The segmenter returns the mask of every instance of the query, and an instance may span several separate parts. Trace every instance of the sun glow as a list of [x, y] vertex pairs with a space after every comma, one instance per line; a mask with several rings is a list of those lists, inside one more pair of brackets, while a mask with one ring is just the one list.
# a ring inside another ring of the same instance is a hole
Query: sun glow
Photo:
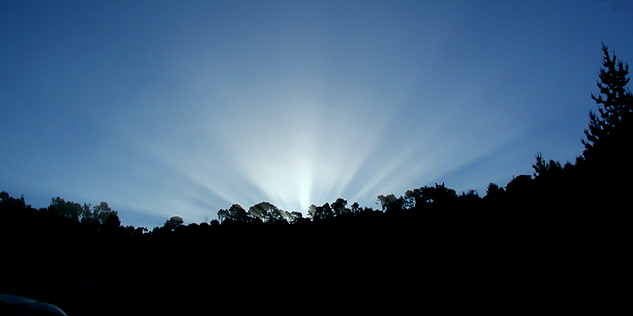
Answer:
[[[193, 210], [191, 215], [181, 214], [186, 218], [202, 217], [201, 212], [214, 213], [235, 203], [247, 208], [264, 200], [284, 210], [306, 212], [311, 204], [320, 205], [341, 198], [373, 208], [379, 194], [403, 194], [405, 190], [443, 181], [442, 177], [472, 160], [490, 153], [525, 131], [518, 126], [506, 127], [483, 126], [477, 122], [487, 122], [486, 114], [471, 109], [472, 105], [484, 102], [495, 86], [480, 80], [464, 81], [458, 93], [435, 75], [422, 73], [420, 69], [440, 71], [428, 61], [394, 80], [386, 79], [378, 84], [377, 78], [394, 78], [388, 69], [379, 66], [370, 72], [351, 73], [329, 68], [318, 50], [302, 47], [302, 54], [283, 59], [271, 56], [264, 67], [251, 71], [247, 63], [215, 63], [205, 54], [171, 65], [177, 77], [174, 91], [158, 91], [154, 89], [139, 92], [136, 99], [126, 101], [117, 108], [126, 109], [142, 103], [143, 113], [122, 113], [114, 120], [123, 122], [116, 131], [130, 142], [130, 146], [150, 157], [170, 179], [177, 178], [177, 183], [163, 183], [190, 204], [172, 207]], [[174, 122], [166, 127], [153, 122]], [[445, 95], [440, 101], [435, 95]], [[426, 52], [439, 58], [439, 54]]]
[[[181, 113], [174, 117], [175, 126], [167, 127], [167, 134], [156, 126], [146, 125], [147, 131], [132, 138], [133, 147], [153, 158], [172, 179], [176, 175], [182, 181], [167, 184], [179, 195], [190, 201], [190, 205], [174, 205], [174, 208], [187, 209], [207, 208], [212, 214], [237, 202], [246, 208], [263, 201], [269, 202], [286, 211], [299, 211], [306, 214], [309, 206], [334, 201], [340, 197], [372, 208], [378, 194], [402, 194], [406, 190], [442, 180], [441, 176], [477, 157], [481, 157], [503, 144], [497, 139], [487, 144], [478, 140], [479, 148], [469, 148], [468, 141], [484, 135], [485, 131], [469, 131], [461, 128], [479, 117], [467, 110], [467, 102], [477, 102], [477, 94], [469, 90], [445, 100], [442, 108], [426, 107], [424, 115], [414, 112], [415, 120], [400, 111], [400, 104], [408, 101], [406, 86], [387, 96], [369, 93], [362, 86], [343, 89], [325, 86], [318, 80], [302, 85], [286, 83], [275, 89], [262, 91], [257, 85], [251, 91], [234, 82], [214, 82], [210, 79], [199, 78], [186, 88], [186, 108], [192, 109], [194, 113]], [[164, 98], [153, 96], [134, 101], [143, 103], [149, 108], [166, 109]], [[130, 128], [138, 128], [137, 121], [129, 120]], [[123, 128], [119, 132], [129, 138], [132, 134]], [[206, 82], [208, 89], [202, 89], [199, 82]], [[160, 113], [150, 113], [153, 117], [165, 115]], [[509, 134], [503, 137], [506, 141], [513, 136]], [[468, 156], [459, 152], [469, 150]], [[419, 183], [423, 178], [429, 183]], [[453, 106], [461, 103], [466, 106]]]
[[275, 113], [260, 113], [231, 122], [218, 128], [230, 130], [240, 129], [242, 132], [236, 135], [226, 135], [225, 149], [234, 159], [230, 161], [242, 177], [249, 180], [257, 190], [263, 193], [263, 198], [285, 210], [306, 212], [309, 205], [330, 202], [341, 196], [369, 154], [373, 150], [381, 128], [361, 117], [356, 117], [357, 121], [350, 115], [345, 115], [345, 110], [329, 111], [323, 105], [302, 101], [290, 102], [280, 106], [279, 100]]

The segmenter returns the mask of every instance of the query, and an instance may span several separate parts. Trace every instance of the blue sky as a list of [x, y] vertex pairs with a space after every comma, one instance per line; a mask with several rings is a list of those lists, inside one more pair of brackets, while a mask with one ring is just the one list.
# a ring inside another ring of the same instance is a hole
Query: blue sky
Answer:
[[406, 190], [442, 182], [460, 192], [475, 188], [482, 196], [491, 181], [503, 186], [518, 174], [530, 174], [537, 151], [549, 159], [572, 162], [580, 153], [589, 110], [597, 108], [589, 93], [595, 93], [604, 42], [622, 60], [633, 63], [633, 4], [625, 1], [96, 1], [0, 1], [0, 188], [14, 196], [22, 195], [35, 207], [47, 206], [53, 196], [95, 205], [104, 200], [119, 213], [124, 225], [155, 227], [174, 215], [181, 215], [188, 223], [214, 219], [218, 210], [239, 202], [245, 208], [265, 200], [289, 211], [307, 211], [308, 205], [335, 201], [338, 196], [373, 208], [379, 194], [403, 195]]

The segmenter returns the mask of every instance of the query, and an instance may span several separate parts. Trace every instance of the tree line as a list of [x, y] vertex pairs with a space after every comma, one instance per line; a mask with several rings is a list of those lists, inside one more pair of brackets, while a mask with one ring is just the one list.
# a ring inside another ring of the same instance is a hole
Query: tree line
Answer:
[[206, 223], [183, 225], [184, 221], [180, 216], [173, 216], [160, 227], [155, 227], [151, 230], [145, 227], [122, 226], [117, 211], [112, 210], [105, 201], [95, 206], [67, 201], [59, 197], [54, 197], [47, 208], [36, 209], [26, 204], [24, 197], [14, 198], [6, 192], [0, 192], [0, 208], [4, 222], [19, 226], [30, 225], [41, 228], [47, 226], [72, 227], [71, 231], [107, 232], [111, 234], [161, 236], [190, 230], [200, 231], [221, 227], [268, 225], [322, 225], [326, 223], [341, 223], [395, 220], [399, 215], [404, 223], [406, 217], [436, 214], [440, 209], [455, 212], [471, 212], [482, 209], [488, 213], [510, 209], [531, 209], [536, 212], [546, 210], [553, 216], [572, 211], [577, 213], [609, 207], [618, 208], [629, 188], [623, 180], [629, 179], [632, 173], [628, 153], [632, 138], [633, 97], [628, 87], [628, 65], [611, 55], [607, 47], [602, 45], [604, 55], [598, 83], [599, 94], [590, 96], [599, 106], [598, 112], [589, 111], [589, 125], [581, 142], [585, 148], [575, 161], [562, 164], [558, 161], [548, 160], [538, 153], [533, 167], [534, 175], [519, 175], [504, 187], [491, 182], [483, 197], [473, 190], [459, 194], [442, 183], [409, 190], [400, 196], [392, 194], [378, 196], [379, 209], [364, 207], [355, 202], [349, 205], [347, 200], [340, 198], [333, 202], [319, 206], [310, 205], [305, 218], [302, 213], [285, 211], [268, 202], [262, 202], [252, 206], [247, 210], [238, 204], [217, 211], [217, 219]]
[[[48, 207], [36, 209], [27, 204], [24, 197], [14, 198], [6, 192], [0, 192], [0, 237], [11, 245], [3, 250], [5, 263], [19, 274], [32, 276], [26, 284], [23, 277], [0, 282], [0, 292], [39, 296], [64, 308], [94, 314], [91, 308], [105, 299], [114, 300], [112, 307], [127, 305], [139, 281], [151, 295], [158, 295], [158, 289], [179, 289], [189, 295], [196, 282], [183, 280], [182, 271], [207, 271], [209, 263], [220, 273], [214, 279], [218, 288], [212, 292], [226, 299], [235, 299], [226, 289], [234, 286], [236, 279], [242, 281], [283, 279], [283, 275], [300, 276], [293, 267], [282, 261], [291, 258], [310, 262], [309, 275], [299, 279], [317, 281], [334, 270], [355, 274], [351, 266], [339, 266], [325, 258], [347, 258], [360, 266], [371, 262], [385, 263], [404, 258], [420, 243], [441, 237], [442, 243], [454, 245], [491, 244], [513, 243], [512, 248], [537, 240], [549, 244], [559, 236], [570, 235], [589, 242], [588, 234], [618, 237], [619, 228], [630, 223], [622, 217], [630, 207], [628, 196], [633, 168], [628, 153], [633, 137], [633, 96], [628, 88], [628, 65], [619, 60], [603, 45], [604, 55], [598, 81], [599, 94], [590, 96], [599, 106], [598, 112], [591, 111], [583, 140], [584, 150], [573, 162], [562, 163], [536, 155], [532, 175], [518, 175], [504, 187], [490, 182], [483, 197], [473, 190], [459, 194], [442, 183], [409, 190], [399, 196], [392, 194], [378, 196], [379, 209], [364, 207], [341, 198], [321, 206], [310, 205], [306, 216], [299, 212], [287, 212], [268, 202], [257, 203], [247, 210], [238, 204], [217, 212], [217, 220], [186, 225], [181, 217], [173, 216], [161, 226], [152, 229], [122, 225], [117, 212], [105, 202], [95, 205], [74, 203], [55, 196]], [[277, 258], [275, 271], [260, 258]], [[213, 253], [213, 259], [204, 259], [203, 253]], [[169, 273], [161, 269], [171, 267]], [[114, 307], [103, 311], [114, 312]]]

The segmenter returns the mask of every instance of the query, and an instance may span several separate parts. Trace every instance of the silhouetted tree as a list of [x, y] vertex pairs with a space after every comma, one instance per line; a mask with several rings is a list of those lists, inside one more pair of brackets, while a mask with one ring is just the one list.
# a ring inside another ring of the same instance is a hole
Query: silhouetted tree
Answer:
[[249, 208], [248, 214], [265, 222], [272, 223], [288, 223], [288, 221], [291, 221], [295, 218], [287, 212], [283, 210], [268, 202], [261, 202]]
[[22, 196], [19, 198], [14, 198], [9, 195], [10, 194], [4, 191], [3, 191], [1, 192], [0, 193], [0, 206], [3, 211], [9, 211], [22, 209], [26, 209], [28, 208], [25, 201], [24, 196]]
[[630, 146], [633, 139], [633, 94], [626, 87], [629, 81], [628, 74], [628, 65], [617, 59], [615, 55], [611, 57], [607, 48], [604, 44], [602, 48], [604, 54], [602, 66], [597, 84], [600, 93], [598, 96], [591, 94], [592, 99], [599, 105], [598, 114], [590, 111], [590, 120], [588, 128], [585, 132], [587, 139], [581, 141], [585, 147], [583, 154], [583, 159], [579, 159], [577, 164], [584, 177], [575, 177], [584, 183], [583, 187], [577, 185], [577, 191], [586, 196], [592, 196], [593, 206], [608, 209], [616, 209], [628, 202], [627, 197], [631, 187], [625, 183], [633, 176], [633, 165], [630, 161]]
[[220, 209], [217, 214], [218, 214], [218, 218], [223, 224], [225, 221], [232, 222], [243, 222], [241, 223], [250, 222], [252, 218], [246, 211], [242, 206], [236, 203], [231, 206], [228, 210]]
[[174, 230], [182, 225], [183, 225], [184, 221], [182, 217], [178, 216], [172, 216], [169, 220], [165, 222], [164, 227], [166, 227], [173, 231]]
[[82, 223], [98, 227], [103, 226], [108, 220], [111, 216], [117, 218], [110, 221], [118, 221], [118, 212], [110, 208], [106, 202], [102, 202], [98, 205], [93, 207], [91, 211], [90, 204], [85, 204], [82, 208], [82, 214], [81, 221]]
[[184, 221], [181, 216], [172, 216], [171, 218], [164, 223], [162, 227], [155, 227], [152, 231], [152, 235], [157, 236], [164, 236], [170, 234], [183, 225]]
[[124, 226], [126, 227], [122, 227], [122, 230], [125, 234], [130, 235], [142, 235], [148, 231], [149, 230], [145, 227], [140, 227], [128, 226]]
[[423, 204], [427, 202], [423, 197], [423, 191], [420, 189], [415, 189], [411, 190], [407, 190], [405, 193], [405, 196], [401, 198], [402, 200], [402, 207], [405, 209], [412, 209], [416, 207], [416, 206], [421, 207], [422, 205]]
[[339, 216], [344, 215], [350, 211], [346, 208], [347, 202], [347, 201], [341, 198], [337, 198], [337, 200], [331, 204], [331, 208], [333, 212], [335, 217]]
[[[581, 140], [585, 147], [584, 156], [590, 160], [595, 151], [606, 150], [600, 147], [622, 146], [625, 144], [613, 144], [615, 138], [621, 137], [625, 125], [631, 124], [631, 114], [633, 111], [633, 96], [629, 90], [625, 88], [629, 81], [628, 74], [628, 65], [616, 59], [615, 53], [611, 58], [607, 47], [603, 44], [602, 50], [604, 54], [603, 63], [603, 67], [600, 71], [599, 76], [600, 81], [597, 84], [600, 91], [599, 96], [591, 95], [592, 99], [601, 107], [598, 109], [599, 115], [590, 110], [590, 119], [589, 128], [584, 132], [588, 140]], [[630, 127], [626, 126], [629, 135], [630, 137]]]
[[421, 189], [423, 198], [427, 201], [433, 203], [443, 203], [448, 202], [457, 198], [457, 194], [455, 190], [446, 187], [444, 183], [440, 185], [436, 183], [434, 187], [425, 187]]
[[121, 227], [121, 222], [118, 216], [119, 215], [115, 213], [111, 213], [107, 218], [104, 223], [102, 227], [103, 229], [111, 232], [115, 232], [117, 229]]
[[9, 231], [22, 230], [27, 226], [34, 225], [33, 221], [36, 220], [36, 211], [28, 205], [27, 205], [23, 196], [19, 198], [12, 198], [7, 192], [3, 191], [0, 194], [0, 233], [8, 233]]
[[470, 200], [472, 201], [480, 199], [480, 197], [476, 190], [472, 189], [470, 190], [462, 193], [459, 197], [460, 199], [465, 200]]
[[358, 203], [356, 202], [355, 202], [351, 205], [351, 209], [350, 209], [352, 213], [356, 214], [361, 212], [362, 210], [362, 209]]
[[303, 219], [303, 216], [301, 212], [294, 211], [290, 212], [290, 213], [293, 219], [292, 222], [294, 222]]
[[329, 221], [333, 219], [334, 217], [334, 213], [328, 202], [323, 205], [321, 206], [315, 206], [314, 204], [309, 207], [308, 213], [310, 214], [314, 221]]
[[535, 177], [542, 176], [550, 174], [559, 172], [563, 169], [560, 163], [556, 161], [552, 160], [547, 161], [543, 158], [541, 153], [538, 153], [536, 157], [536, 161], [533, 165], [533, 169], [535, 170], [534, 175]]
[[487, 188], [486, 191], [486, 195], [485, 197], [489, 199], [494, 199], [502, 196], [505, 192], [505, 190], [501, 187], [494, 183], [490, 183]]
[[59, 197], [55, 197], [57, 198], [52, 198], [51, 206], [50, 204], [49, 211], [53, 212], [59, 216], [63, 217], [78, 223], [84, 212], [82, 207], [80, 204], [69, 201], [67, 202], [63, 199]]
[[384, 212], [396, 211], [401, 209], [401, 205], [400, 200], [396, 198], [394, 194], [389, 194], [385, 196], [380, 194], [377, 198], [380, 203], [381, 207]]
[[224, 209], [221, 209], [217, 211], [218, 220], [221, 222], [225, 220], [229, 215], [229, 211]]
[[34, 210], [28, 205], [27, 206], [23, 196], [16, 198], [10, 196], [8, 192], [2, 191], [0, 194], [0, 210], [2, 215], [2, 219], [6, 219], [9, 217], [13, 218], [17, 215], [18, 217], [22, 212], [29, 213]]

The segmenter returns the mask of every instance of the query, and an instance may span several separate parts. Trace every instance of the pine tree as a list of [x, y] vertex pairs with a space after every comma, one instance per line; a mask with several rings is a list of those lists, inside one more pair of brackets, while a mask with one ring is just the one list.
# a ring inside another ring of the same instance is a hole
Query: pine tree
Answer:
[[590, 110], [590, 119], [589, 128], [584, 132], [588, 140], [581, 140], [585, 148], [584, 154], [585, 158], [591, 160], [598, 156], [602, 157], [616, 153], [620, 153], [631, 139], [630, 136], [631, 115], [633, 112], [633, 96], [629, 89], [625, 88], [629, 81], [628, 74], [628, 64], [624, 63], [616, 58], [615, 54], [611, 57], [607, 47], [603, 44], [602, 49], [604, 53], [603, 63], [603, 67], [600, 71], [597, 85], [601, 93], [597, 96], [592, 93], [591, 98], [600, 106], [598, 114]]

